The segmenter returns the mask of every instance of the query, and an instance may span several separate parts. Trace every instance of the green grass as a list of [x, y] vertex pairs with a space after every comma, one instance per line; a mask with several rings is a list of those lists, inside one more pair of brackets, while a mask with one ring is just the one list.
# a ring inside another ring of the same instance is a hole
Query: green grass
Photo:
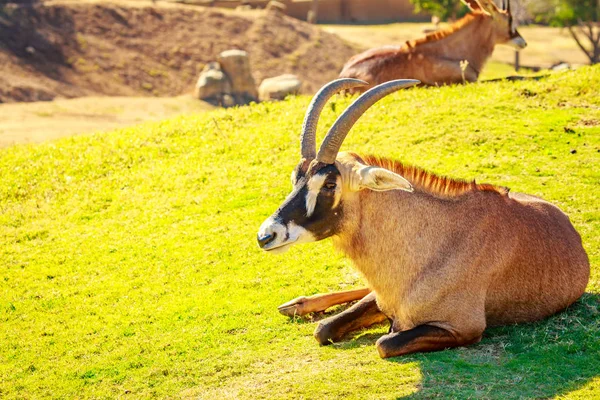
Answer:
[[519, 75], [532, 75], [529, 71], [523, 70], [516, 72], [513, 66], [508, 64], [495, 61], [489, 61], [485, 66], [481, 73], [479, 80], [483, 81], [491, 79], [503, 78], [508, 76]]
[[[398, 158], [450, 176], [499, 184], [546, 198], [566, 211], [581, 234], [592, 264], [592, 277], [585, 297], [565, 312], [536, 324], [498, 328], [487, 331], [482, 342], [471, 347], [381, 361], [373, 343], [387, 329], [383, 325], [351, 336], [340, 344], [320, 348], [312, 337], [314, 322], [282, 318], [275, 306], [298, 296], [362, 286], [349, 261], [334, 253], [329, 241], [299, 246], [278, 257], [259, 251], [254, 241], [258, 225], [277, 207], [290, 189], [289, 174], [299, 158], [299, 132], [308, 97], [188, 116], [99, 135], [74, 137], [38, 146], [14, 146], [0, 151], [0, 390], [1, 398], [117, 398], [128, 394], [135, 398], [306, 398], [391, 399], [407, 396], [414, 398], [600, 398], [600, 95], [600, 67], [557, 74], [538, 82], [494, 83], [401, 91], [375, 105], [353, 129], [343, 148]], [[320, 135], [350, 100], [338, 98], [323, 112]]]

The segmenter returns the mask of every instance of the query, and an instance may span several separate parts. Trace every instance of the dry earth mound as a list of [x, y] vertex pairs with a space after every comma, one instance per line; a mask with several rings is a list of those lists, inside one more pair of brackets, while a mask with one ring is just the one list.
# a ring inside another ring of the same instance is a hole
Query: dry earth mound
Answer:
[[264, 78], [286, 73], [297, 74], [304, 82], [302, 92], [313, 93], [324, 83], [336, 77], [343, 64], [356, 50], [336, 36], [304, 22], [287, 17], [276, 12], [222, 12], [207, 8], [186, 6], [174, 7], [148, 6], [140, 7], [106, 4], [79, 4], [57, 3], [48, 5], [0, 6], [0, 102], [50, 100], [56, 97], [74, 97], [96, 95], [141, 96], [172, 96], [192, 91], [199, 73], [207, 62], [214, 60], [221, 51], [233, 48], [246, 50], [249, 54], [255, 79], [258, 83]]

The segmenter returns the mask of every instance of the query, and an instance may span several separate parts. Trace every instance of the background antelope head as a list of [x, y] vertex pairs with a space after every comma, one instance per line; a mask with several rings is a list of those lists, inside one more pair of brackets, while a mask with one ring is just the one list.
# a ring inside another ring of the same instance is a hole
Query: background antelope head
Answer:
[[487, 14], [492, 18], [495, 35], [497, 44], [504, 44], [509, 45], [519, 50], [523, 49], [527, 46], [526, 42], [516, 29], [516, 25], [513, 19], [510, 7], [510, 0], [502, 0], [502, 5], [499, 9], [492, 0], [460, 0], [468, 6], [471, 11]]
[[317, 154], [315, 141], [316, 130], [319, 116], [328, 99], [341, 90], [368, 85], [365, 81], [353, 79], [339, 79], [324, 86], [314, 97], [306, 113], [303, 125], [301, 139], [301, 161], [294, 169], [291, 177], [293, 190], [274, 214], [261, 225], [257, 238], [259, 246], [266, 251], [283, 252], [292, 245], [325, 239], [339, 232], [344, 214], [343, 210], [344, 200], [349, 194], [364, 189], [382, 191], [398, 189], [412, 192], [412, 185], [401, 176], [383, 168], [363, 165], [351, 157], [338, 156], [338, 152], [345, 137], [359, 117], [372, 105], [380, 99], [396, 90], [418, 84], [419, 80], [397, 80], [384, 83], [366, 92], [353, 102], [338, 118], [329, 130]]

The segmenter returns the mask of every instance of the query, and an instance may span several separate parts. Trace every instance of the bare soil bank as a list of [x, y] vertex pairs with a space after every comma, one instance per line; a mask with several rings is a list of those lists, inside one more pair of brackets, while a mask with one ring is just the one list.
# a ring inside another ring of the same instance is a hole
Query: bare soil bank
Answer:
[[222, 50], [237, 48], [248, 51], [256, 81], [284, 73], [294, 73], [304, 81], [303, 92], [314, 93], [323, 83], [336, 78], [344, 62], [358, 50], [333, 34], [325, 32], [317, 27], [274, 12], [224, 12], [202, 7], [150, 5], [134, 6], [122, 4], [58, 2], [32, 5], [0, 6], [0, 102], [36, 101], [99, 95], [122, 96], [175, 96], [191, 91], [204, 64], [215, 59]]

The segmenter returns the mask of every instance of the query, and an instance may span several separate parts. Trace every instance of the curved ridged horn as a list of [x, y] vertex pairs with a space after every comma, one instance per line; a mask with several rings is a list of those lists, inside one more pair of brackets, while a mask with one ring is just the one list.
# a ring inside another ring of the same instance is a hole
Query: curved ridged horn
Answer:
[[316, 155], [316, 133], [318, 121], [321, 112], [326, 103], [332, 96], [340, 91], [356, 87], [369, 85], [368, 83], [357, 79], [343, 78], [332, 81], [321, 88], [313, 98], [306, 112], [302, 128], [301, 141], [301, 154], [303, 158], [310, 160], [314, 159]]
[[364, 93], [349, 106], [337, 119], [328, 132], [316, 157], [318, 161], [328, 164], [334, 163], [340, 148], [348, 132], [364, 112], [376, 102], [387, 95], [397, 90], [419, 84], [419, 80], [402, 79], [386, 82], [376, 86]]

